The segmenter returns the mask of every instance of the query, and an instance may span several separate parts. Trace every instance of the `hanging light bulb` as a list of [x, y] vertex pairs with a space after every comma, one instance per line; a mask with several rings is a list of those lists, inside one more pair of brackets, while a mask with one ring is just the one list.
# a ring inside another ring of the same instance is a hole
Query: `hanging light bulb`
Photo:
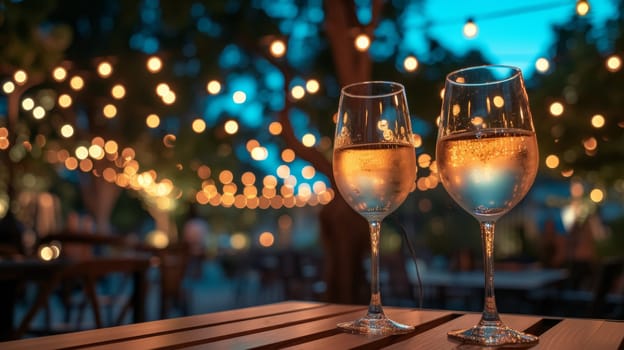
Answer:
[[576, 11], [579, 16], [585, 16], [590, 10], [590, 6], [588, 1], [584, 0], [577, 0], [576, 5]]
[[363, 33], [360, 34], [356, 36], [354, 43], [355, 47], [358, 51], [363, 52], [367, 51], [370, 46], [371, 42], [370, 38], [367, 34]]
[[473, 39], [477, 35], [478, 31], [478, 28], [472, 18], [469, 18], [464, 25], [463, 29], [463, 33], [465, 37], [469, 39]]

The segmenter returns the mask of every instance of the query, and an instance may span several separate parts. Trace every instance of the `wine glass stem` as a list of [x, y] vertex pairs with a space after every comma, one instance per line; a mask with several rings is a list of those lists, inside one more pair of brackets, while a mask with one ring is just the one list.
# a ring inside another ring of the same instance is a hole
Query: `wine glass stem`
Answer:
[[379, 317], [383, 315], [380, 293], [379, 272], [379, 247], [381, 223], [380, 221], [371, 221], [369, 223], [371, 247], [371, 263], [370, 268], [371, 298], [368, 310], [368, 315], [374, 317]]
[[480, 223], [483, 255], [484, 277], [485, 281], [484, 288], [484, 307], [480, 324], [492, 325], [501, 322], [499, 316], [496, 305], [494, 289], [494, 262], [493, 253], [494, 247], [495, 225], [495, 221], [485, 221]]

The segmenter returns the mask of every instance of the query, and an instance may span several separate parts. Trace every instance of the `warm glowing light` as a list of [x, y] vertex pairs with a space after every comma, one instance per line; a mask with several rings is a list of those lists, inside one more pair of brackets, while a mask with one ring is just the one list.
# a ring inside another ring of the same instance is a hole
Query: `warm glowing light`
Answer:
[[355, 47], [358, 51], [363, 52], [367, 50], [370, 46], [371, 41], [368, 35], [363, 33], [358, 35], [355, 39], [354, 43]]
[[247, 97], [245, 92], [241, 91], [235, 91], [232, 96], [232, 98], [233, 102], [237, 104], [241, 104], [245, 102]]
[[97, 68], [98, 74], [103, 78], [109, 77], [112, 74], [113, 70], [112, 65], [108, 62], [105, 61], [100, 63]]
[[270, 44], [270, 48], [269, 48], [271, 55], [278, 58], [284, 56], [286, 52], [286, 47], [285, 43], [281, 40], [275, 40]]
[[28, 78], [28, 76], [26, 72], [22, 70], [18, 70], [14, 73], [13, 78], [13, 79], [18, 85], [22, 85], [25, 84]]
[[199, 118], [196, 118], [192, 123], [192, 128], [195, 133], [202, 133], [206, 128], [206, 124], [204, 120]]
[[78, 91], [82, 89], [84, 86], [84, 80], [79, 76], [75, 76], [70, 79], [70, 87], [74, 90]]
[[596, 203], [599, 203], [603, 201], [604, 199], [604, 192], [600, 189], [595, 188], [595, 189], [592, 190], [589, 195], [591, 200]]
[[166, 232], [159, 230], [156, 230], [149, 232], [146, 237], [146, 240], [148, 244], [156, 248], [166, 248], [169, 244], [169, 237], [168, 237]]
[[252, 159], [259, 161], [264, 160], [268, 158], [268, 150], [264, 147], [256, 147], [252, 149], [251, 154]]
[[310, 94], [314, 94], [318, 92], [320, 88], [320, 86], [319, 82], [315, 79], [309, 79], [306, 83], [306, 89]]
[[15, 84], [11, 81], [7, 81], [2, 85], [2, 89], [5, 94], [9, 94], [15, 91]]
[[113, 140], [108, 140], [104, 145], [104, 149], [106, 153], [111, 154], [115, 154], [118, 150], [118, 146], [117, 142]]
[[591, 120], [591, 123], [594, 128], [602, 128], [605, 124], [605, 118], [604, 116], [600, 114], [597, 114], [593, 116]]
[[65, 124], [61, 127], [60, 131], [61, 135], [66, 138], [68, 138], [74, 135], [74, 128], [69, 124]]
[[271, 247], [274, 243], [274, 235], [270, 232], [264, 232], [260, 234], [258, 240], [260, 245], [264, 247]]
[[545, 163], [548, 168], [553, 169], [558, 167], [560, 162], [559, 157], [553, 154], [549, 155], [548, 155], [545, 160]]
[[564, 111], [564, 107], [562, 103], [558, 102], [554, 102], [550, 105], [549, 110], [550, 114], [553, 116], [557, 117], [562, 115]]
[[77, 158], [80, 160], [86, 159], [88, 156], [89, 155], [88, 148], [84, 146], [80, 146], [76, 148], [75, 153], [76, 158]]
[[32, 112], [35, 119], [39, 120], [44, 118], [46, 114], [46, 112], [44, 108], [40, 106], [38, 106], [34, 108]]
[[73, 170], [77, 169], [78, 165], [78, 161], [76, 158], [72, 157], [69, 157], [65, 159], [64, 163], [65, 167], [69, 170]]
[[173, 104], [176, 100], [176, 95], [173, 91], [169, 91], [163, 95], [162, 98], [163, 103], [169, 105]]
[[206, 86], [206, 89], [208, 93], [214, 95], [218, 94], [221, 90], [221, 84], [219, 81], [215, 80], [212, 80], [208, 82]]
[[312, 134], [308, 133], [303, 136], [301, 142], [302, 140], [303, 145], [307, 147], [313, 147], [316, 143], [316, 137]]
[[302, 86], [296, 85], [291, 90], [291, 95], [294, 99], [298, 100], [304, 97], [305, 95], [305, 90]]
[[578, 0], [576, 4], [576, 11], [579, 16], [585, 16], [590, 11], [590, 7], [589, 3], [585, 0]]
[[313, 166], [309, 165], [308, 166], [304, 166], [301, 171], [303, 178], [307, 179], [311, 179], [315, 176], [316, 172], [316, 171]]
[[151, 114], [146, 117], [146, 125], [150, 128], [157, 128], [160, 124], [160, 118], [158, 115], [154, 114]]
[[588, 151], [595, 151], [598, 145], [596, 138], [592, 137], [589, 138], [584, 140], [583, 143], [584, 148]]
[[156, 94], [162, 98], [164, 96], [170, 92], [171, 90], [168, 84], [164, 83], [159, 83], [156, 87]]
[[241, 177], [241, 181], [244, 185], [249, 186], [253, 185], [255, 183], [256, 179], [256, 177], [254, 173], [248, 171], [248, 172], [243, 173], [243, 174]]
[[279, 122], [275, 121], [270, 123], [268, 129], [270, 134], [274, 135], [278, 135], [281, 134], [282, 130], [282, 124]]
[[159, 57], [153, 56], [147, 60], [146, 65], [147, 68], [149, 72], [154, 73], [155, 73], [159, 72], [162, 68], [162, 61]]
[[118, 85], [114, 85], [111, 90], [111, 95], [116, 99], [121, 99], [125, 96], [126, 92], [126, 90], [124, 86], [120, 84], [116, 84]]
[[478, 28], [474, 21], [470, 18], [464, 25], [463, 29], [463, 33], [466, 38], [471, 39], [475, 38], [477, 36], [478, 32]]
[[219, 173], [219, 181], [223, 184], [229, 184], [233, 182], [234, 177], [232, 172], [228, 170], [224, 170]]
[[281, 154], [281, 157], [284, 162], [289, 163], [294, 161], [296, 156], [294, 151], [291, 149], [284, 149]]
[[234, 233], [230, 238], [229, 243], [232, 248], [237, 250], [241, 250], [245, 248], [250, 244], [246, 235], [242, 233]]
[[607, 58], [606, 63], [607, 70], [611, 72], [616, 72], [620, 70], [622, 65], [622, 59], [617, 55], [612, 55]]
[[429, 154], [425, 153], [421, 154], [420, 154], [417, 159], [418, 166], [421, 168], [427, 168], [430, 166], [432, 159], [432, 158]]
[[564, 177], [568, 178], [572, 176], [574, 174], [574, 170], [572, 169], [565, 169], [561, 171], [561, 175]]
[[246, 144], [246, 148], [248, 152], [252, 152], [253, 149], [260, 146], [260, 144], [257, 140], [253, 139], [250, 139]]
[[88, 148], [89, 154], [90, 157], [94, 159], [102, 159], [104, 156], [105, 155], [104, 150], [100, 145], [94, 144]]
[[52, 75], [54, 79], [55, 80], [59, 82], [63, 81], [67, 76], [67, 72], [65, 68], [61, 67], [58, 67], [53, 70]]
[[167, 148], [173, 148], [177, 139], [177, 137], [173, 134], [166, 134], [163, 138], [163, 145]]
[[71, 96], [67, 94], [60, 94], [58, 98], [58, 105], [63, 108], [67, 108], [71, 106], [73, 102]]
[[35, 107], [35, 103], [33, 99], [29, 97], [25, 98], [24, 98], [21, 103], [22, 109], [26, 110], [24, 111], [29, 111], [33, 109]]
[[38, 249], [38, 255], [41, 260], [45, 261], [49, 261], [54, 259], [54, 251], [51, 246], [47, 245], [41, 245]]
[[409, 72], [413, 72], [417, 69], [419, 64], [418, 60], [414, 56], [410, 55], [405, 58], [403, 62], [404, 69]]
[[543, 58], [538, 58], [535, 63], [535, 67], [538, 72], [543, 73], [547, 72], [548, 71], [550, 67], [550, 63], [548, 60], [548, 59], [541, 57]]
[[290, 177], [290, 168], [286, 165], [281, 165], [277, 167], [276, 172], [277, 176], [283, 179], [288, 177], [289, 175]]
[[233, 120], [228, 120], [224, 125], [224, 129], [226, 133], [232, 135], [237, 133], [239, 129], [239, 125], [237, 121]]
[[117, 109], [115, 105], [111, 104], [106, 104], [108, 105], [105, 105], [102, 111], [104, 116], [109, 119], [114, 118], [117, 114]]
[[417, 134], [414, 134], [412, 135], [413, 145], [416, 149], [417, 148], [422, 146], [422, 140], [423, 142], [421, 135]]

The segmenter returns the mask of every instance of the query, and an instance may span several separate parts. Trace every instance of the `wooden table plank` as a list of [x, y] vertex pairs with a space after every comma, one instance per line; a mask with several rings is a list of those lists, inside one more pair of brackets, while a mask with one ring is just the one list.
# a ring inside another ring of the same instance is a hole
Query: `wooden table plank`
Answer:
[[[388, 349], [402, 349], [406, 348], [413, 349], [429, 349], [433, 350], [452, 349], [457, 349], [461, 344], [448, 339], [447, 334], [451, 330], [468, 328], [478, 323], [481, 315], [477, 313], [467, 314], [448, 322], [428, 331], [406, 340], [388, 347]], [[510, 327], [516, 329], [523, 330], [538, 322], [541, 318], [533, 316], [509, 315], [501, 315], [502, 320]]]
[[[321, 319], [360, 310], [362, 306], [342, 305], [331, 305], [327, 304], [319, 307], [249, 319], [243, 319], [235, 322], [221, 323], [214, 325], [209, 325], [191, 329], [152, 335], [145, 337], [124, 340], [106, 344], [89, 346], [90, 349], [104, 350], [135, 349], [152, 349], [162, 347], [190, 347], [196, 344], [204, 344], [225, 339], [241, 339], [248, 335], [253, 336], [258, 333], [273, 329], [284, 329], [293, 324], [310, 324], [312, 320]], [[211, 343], [210, 348], [214, 348]]]
[[618, 321], [605, 321], [600, 327], [587, 341], [588, 346], [594, 349], [604, 349], [615, 348], [612, 344], [618, 344], [615, 346], [621, 345], [624, 349], [624, 322]]
[[[199, 345], [195, 348], [189, 348], [189, 350], [209, 347], [211, 349], [231, 349], [268, 348], [281, 348], [287, 346], [291, 346], [307, 342], [313, 340], [317, 337], [324, 337], [334, 335], [341, 332], [336, 326], [337, 323], [352, 320], [362, 316], [366, 311], [360, 307], [357, 311], [351, 313], [282, 328], [260, 333], [256, 333], [240, 337], [224, 339], [224, 340], [208, 344]], [[402, 321], [407, 321], [406, 315], [413, 311], [406, 309], [400, 309], [388, 314], [391, 318]], [[334, 348], [339, 349], [346, 348], [343, 344], [336, 344]], [[368, 341], [372, 341], [379, 337], [370, 337]]]
[[[351, 348], [368, 344], [379, 339], [388, 338], [381, 336], [366, 336], [355, 334], [346, 333], [342, 331], [335, 335], [318, 339], [286, 348], [289, 349], [308, 350], [327, 349], [333, 349], [331, 348], [342, 349]], [[406, 324], [418, 326], [426, 323], [450, 315], [451, 311], [418, 310], [414, 310], [410, 312], [402, 314], [398, 314], [393, 310], [387, 313], [389, 317], [398, 322]]]
[[533, 349], [601, 349], [588, 342], [594, 335], [604, 324], [605, 320], [579, 319], [565, 319], [540, 336], [539, 344]]
[[307, 310], [326, 306], [328, 304], [313, 302], [302, 302], [289, 301], [278, 303], [231, 310], [199, 315], [161, 320], [114, 327], [114, 332], [109, 328], [104, 328], [71, 333], [5, 342], [0, 347], [4, 349], [48, 349], [58, 347], [60, 343], [64, 347], [69, 347], [106, 342], [112, 342], [143, 337], [189, 329], [233, 322], [239, 320], [250, 319], [291, 312]]

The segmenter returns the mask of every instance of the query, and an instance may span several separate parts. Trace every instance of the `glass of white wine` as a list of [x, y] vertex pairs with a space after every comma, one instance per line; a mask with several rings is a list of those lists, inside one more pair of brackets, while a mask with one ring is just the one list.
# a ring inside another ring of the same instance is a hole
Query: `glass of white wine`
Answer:
[[413, 331], [413, 327], [393, 321], [384, 314], [381, 303], [379, 276], [379, 249], [381, 221], [400, 206], [414, 187], [416, 175], [415, 151], [413, 146], [411, 123], [403, 85], [395, 82], [370, 81], [351, 84], [342, 88], [337, 116], [333, 155], [333, 172], [337, 188], [348, 204], [369, 222], [371, 246], [371, 297], [367, 314], [357, 320], [337, 324], [341, 329], [354, 333], [377, 335], [399, 334]]
[[482, 239], [485, 299], [483, 312], [478, 324], [469, 329], [455, 330], [448, 333], [449, 338], [466, 343], [490, 346], [511, 345], [531, 345], [538, 342], [538, 337], [509, 328], [500, 319], [496, 305], [494, 289], [494, 238], [496, 221], [522, 200], [534, 182], [538, 167], [538, 148], [527, 95], [521, 71], [516, 67], [496, 65], [486, 65], [462, 69], [448, 74], [446, 79], [436, 147], [436, 160], [441, 181], [449, 195], [466, 211], [479, 221]]

